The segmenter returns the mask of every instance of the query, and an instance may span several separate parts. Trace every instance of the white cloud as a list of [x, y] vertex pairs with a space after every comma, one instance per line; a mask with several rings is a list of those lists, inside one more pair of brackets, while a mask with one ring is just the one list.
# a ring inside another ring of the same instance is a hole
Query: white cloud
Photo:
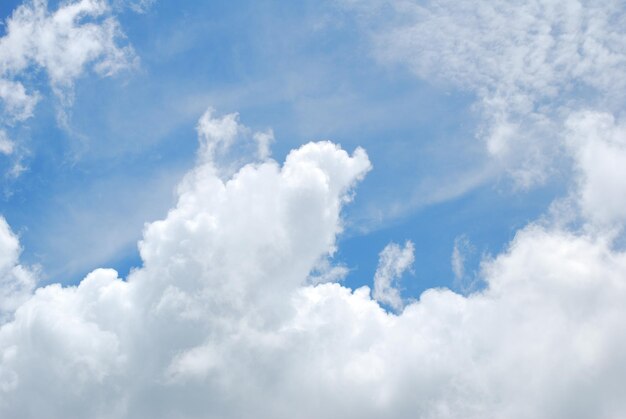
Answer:
[[[137, 59], [131, 45], [121, 45], [124, 35], [106, 0], [75, 0], [61, 2], [56, 10], [50, 12], [47, 0], [28, 0], [14, 10], [5, 23], [5, 33], [0, 39], [0, 100], [3, 105], [2, 123], [11, 126], [18, 122], [22, 122], [33, 116], [35, 107], [40, 97], [37, 91], [27, 88], [25, 80], [36, 80], [39, 71], [43, 71], [52, 89], [60, 100], [62, 107], [72, 104], [74, 82], [90, 69], [102, 76], [109, 76], [136, 64]], [[61, 108], [58, 122], [66, 124], [67, 116]], [[14, 168], [21, 165], [18, 155]], [[12, 174], [19, 174], [17, 170], [12, 170]]]
[[383, 249], [379, 255], [379, 263], [374, 278], [374, 285], [373, 298], [381, 303], [386, 304], [390, 306], [397, 311], [402, 309], [403, 303], [398, 283], [405, 271], [411, 267], [414, 261], [414, 244], [408, 240], [402, 248], [397, 243], [390, 243]]
[[[369, 169], [369, 162], [363, 150], [357, 149], [352, 157], [330, 142], [308, 144], [290, 153], [282, 167], [271, 161], [256, 165], [247, 165], [226, 181], [220, 180], [210, 162], [203, 162], [185, 177], [179, 188], [179, 202], [166, 219], [147, 225], [140, 247], [144, 267], [129, 276], [127, 283], [117, 279], [114, 271], [96, 270], [76, 287], [62, 288], [56, 285], [43, 288], [17, 310], [15, 320], [0, 330], [0, 353], [8, 354], [3, 358], [0, 409], [10, 416], [62, 416], [71, 411], [97, 418], [105, 404], [132, 417], [149, 417], [149, 407], [142, 402], [141, 394], [151, 389], [183, 395], [186, 381], [210, 371], [213, 364], [205, 359], [226, 348], [219, 344], [215, 350], [210, 350], [215, 338], [230, 340], [229, 335], [240, 326], [259, 335], [283, 323], [282, 314], [293, 310], [289, 303], [292, 293], [306, 282], [309, 271], [334, 250], [336, 236], [341, 230], [340, 207], [350, 199], [349, 190]], [[41, 382], [55, 382], [45, 399], [76, 397], [53, 413], [47, 403], [29, 403], [25, 395]], [[137, 373], [146, 377], [128, 401], [125, 388]], [[43, 332], [25, 342], [22, 337], [31, 327]], [[212, 126], [220, 126], [220, 119], [205, 122]], [[45, 365], [43, 376], [36, 371]]]
[[[180, 182], [178, 203], [164, 219], [147, 225], [140, 246], [143, 265], [121, 281], [114, 270], [96, 269], [75, 287], [45, 286], [20, 305], [11, 320], [0, 327], [0, 417], [187, 418], [284, 417], [403, 418], [614, 418], [626, 416], [622, 382], [626, 369], [626, 284], [626, 254], [613, 248], [610, 240], [601, 235], [572, 234], [559, 228], [531, 225], [519, 232], [504, 253], [483, 263], [484, 290], [465, 296], [443, 289], [429, 289], [397, 315], [384, 310], [365, 287], [353, 291], [337, 283], [310, 284], [309, 274], [331, 256], [342, 228], [341, 207], [352, 197], [351, 190], [371, 167], [365, 152], [359, 148], [351, 155], [329, 142], [309, 143], [290, 153], [282, 166], [272, 160], [248, 164], [224, 180], [210, 161], [202, 161]], [[412, 244], [390, 246], [382, 252], [377, 281], [389, 296], [393, 281], [413, 260]], [[5, 223], [1, 266], [14, 269], [20, 245]], [[232, 130], [214, 130], [214, 141], [224, 141]], [[220, 127], [227, 119], [211, 116], [206, 125]]]
[[7, 123], [13, 123], [17, 121], [23, 121], [31, 117], [33, 114], [35, 106], [38, 100], [38, 94], [27, 94], [25, 88], [22, 83], [3, 79], [0, 78], [0, 97], [4, 104], [4, 118]]
[[221, 118], [214, 118], [215, 109], [209, 108], [200, 118], [197, 126], [197, 130], [200, 140], [200, 154], [203, 159], [208, 160], [213, 160], [215, 153], [220, 150], [224, 151], [228, 150], [237, 137], [242, 128], [238, 123], [238, 114], [234, 113], [226, 115]]
[[6, 33], [0, 40], [0, 68], [5, 77], [19, 74], [34, 65], [45, 70], [53, 87], [58, 90], [70, 87], [75, 79], [84, 73], [87, 65], [91, 64], [96, 72], [103, 75], [110, 75], [132, 64], [135, 57], [130, 46], [120, 47], [117, 42], [123, 35], [116, 19], [111, 17], [108, 3], [103, 0], [81, 0], [65, 2], [54, 12], [49, 12], [46, 0], [31, 0], [17, 8], [6, 23]]
[[566, 121], [568, 144], [575, 161], [578, 176], [577, 199], [585, 216], [596, 228], [609, 229], [621, 228], [626, 220], [626, 152], [626, 124], [615, 120], [612, 114], [597, 112], [587, 111], [574, 114]]
[[15, 145], [13, 141], [9, 138], [4, 130], [0, 130], [0, 153], [2, 154], [9, 155], [13, 153]]
[[626, 14], [620, 1], [593, 2], [576, 0], [560, 1], [548, 0], [511, 2], [503, 0], [458, 1], [452, 0], [422, 2], [398, 0], [382, 1], [345, 1], [346, 6], [356, 10], [369, 29], [373, 42], [374, 54], [383, 62], [406, 65], [420, 78], [476, 94], [475, 106], [482, 118], [482, 127], [476, 134], [486, 143], [486, 149], [523, 188], [543, 182], [553, 173], [554, 162], [561, 153], [563, 124], [570, 114], [580, 108], [597, 107], [614, 111], [621, 109], [626, 92]]
[[[413, 244], [389, 245], [382, 251], [372, 293], [365, 287], [353, 290], [327, 280], [340, 279], [345, 271], [329, 263], [342, 229], [341, 208], [352, 198], [352, 189], [371, 167], [365, 151], [358, 149], [351, 155], [329, 142], [309, 143], [291, 152], [282, 165], [269, 159], [269, 142], [239, 123], [237, 113], [219, 117], [210, 109], [199, 121], [200, 151], [198, 165], [180, 182], [177, 204], [163, 220], [146, 225], [140, 248], [143, 265], [122, 281], [114, 270], [96, 269], [73, 288], [53, 284], [32, 292], [37, 274], [19, 263], [20, 243], [5, 221], [0, 218], [0, 309], [4, 323], [0, 328], [0, 417], [14, 418], [233, 418], [237, 417], [448, 418], [620, 418], [626, 416], [623, 379], [626, 373], [626, 253], [615, 246], [613, 228], [624, 222], [624, 123], [607, 112], [572, 112], [576, 107], [560, 99], [584, 84], [610, 109], [623, 92], [622, 26], [607, 32], [607, 24], [621, 19], [610, 2], [594, 6], [571, 1], [563, 5], [544, 1], [507, 9], [505, 2], [442, 2], [427, 9], [405, 2], [393, 4], [407, 12], [398, 30], [376, 36], [390, 60], [409, 58], [415, 72], [473, 89], [485, 115], [484, 137], [493, 155], [520, 159], [511, 171], [526, 185], [545, 175], [546, 137], [561, 129], [578, 174], [572, 197], [593, 229], [574, 234], [558, 226], [531, 224], [517, 233], [506, 251], [481, 265], [485, 289], [465, 296], [443, 289], [430, 289], [397, 314], [386, 312], [379, 301], [399, 310], [404, 305], [395, 282], [413, 261]], [[94, 59], [103, 73], [116, 68], [89, 48], [61, 52], [54, 46], [39, 58], [24, 58], [46, 66], [62, 54], [81, 69]], [[73, 28], [82, 12], [98, 19], [101, 1], [64, 2], [65, 13], [43, 16], [62, 28]], [[247, 141], [261, 160], [225, 172], [217, 166], [216, 156]], [[35, 12], [47, 4], [34, 1], [11, 19], [35, 17], [25, 33], [47, 29]], [[25, 55], [9, 53], [8, 45], [22, 45], [18, 35], [0, 40], [0, 63], [19, 62]], [[49, 77], [62, 88], [79, 73], [61, 67]], [[453, 264], [458, 274], [463, 272], [460, 249]], [[410, 57], [416, 46], [425, 48], [421, 59]], [[28, 106], [15, 106], [16, 115], [28, 115]]]
[[469, 240], [464, 234], [455, 238], [453, 248], [451, 259], [451, 267], [455, 277], [456, 281], [460, 281], [464, 278], [466, 273], [465, 266], [467, 255], [472, 249], [472, 246]]
[[137, 13], [146, 13], [152, 6], [157, 0], [112, 0], [113, 6], [117, 8], [128, 8]]
[[[450, 261], [451, 265], [451, 269], [454, 275], [454, 289], [464, 295], [468, 295], [481, 289], [485, 285], [482, 279], [475, 270], [468, 271], [468, 263], [475, 255], [476, 249], [467, 236], [463, 234], [455, 238], [451, 257]], [[488, 257], [484, 254], [483, 259]]]
[[[199, 120], [196, 128], [200, 141], [199, 157], [201, 161], [212, 162], [214, 166], [219, 166], [220, 171], [227, 176], [232, 175], [234, 171], [246, 162], [252, 159], [265, 160], [271, 156], [270, 147], [274, 140], [274, 135], [272, 129], [262, 132], [254, 132], [247, 127], [239, 123], [239, 113], [231, 113], [216, 119], [214, 108], [208, 108]], [[231, 147], [237, 141], [237, 149]]]
[[19, 255], [21, 250], [19, 246], [18, 238], [11, 230], [4, 218], [0, 216], [0, 325], [4, 322], [16, 308], [29, 298], [36, 285], [36, 275], [33, 270], [19, 264]]
[[608, 93], [616, 87], [624, 88], [624, 81], [619, 79], [625, 72], [623, 65], [626, 61], [624, 29], [610, 25], [623, 19], [622, 3], [608, 0], [602, 4], [576, 0], [561, 2], [542, 0], [534, 2], [484, 1], [457, 1], [446, 0], [437, 2], [387, 1], [398, 12], [406, 13], [402, 22], [397, 15], [390, 33], [375, 33], [379, 54], [390, 60], [408, 60], [411, 67], [418, 75], [428, 78], [434, 77], [445, 83], [454, 83], [463, 88], [471, 88], [478, 92], [483, 89], [492, 94], [514, 95], [507, 99], [518, 107], [527, 107], [540, 98], [555, 98], [560, 91], [571, 89], [573, 81], [578, 80]]
[[312, 285], [331, 282], [339, 282], [345, 279], [345, 277], [349, 274], [350, 270], [345, 265], [339, 264], [332, 264], [328, 257], [320, 260], [316, 266], [314, 266], [307, 280], [307, 283]]
[[259, 159], [263, 160], [268, 158], [271, 154], [271, 145], [275, 140], [273, 130], [270, 129], [264, 132], [259, 132], [254, 134], [254, 139], [258, 144], [258, 149], [257, 154]]

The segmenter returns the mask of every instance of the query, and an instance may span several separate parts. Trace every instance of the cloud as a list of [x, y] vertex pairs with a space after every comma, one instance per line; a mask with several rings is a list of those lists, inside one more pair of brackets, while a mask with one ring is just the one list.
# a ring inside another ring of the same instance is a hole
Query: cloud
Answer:
[[[351, 155], [329, 142], [310, 143], [290, 152], [282, 165], [272, 160], [248, 163], [225, 179], [211, 160], [202, 160], [180, 183], [177, 203], [164, 219], [146, 225], [140, 248], [143, 264], [123, 281], [113, 269], [96, 269], [76, 286], [65, 287], [55, 284], [39, 288], [28, 298], [12, 299], [9, 315], [0, 329], [0, 413], [1, 417], [186, 418], [282, 417], [409, 418], [550, 418], [623, 417], [626, 413], [622, 384], [626, 368], [626, 285], [626, 255], [601, 234], [571, 233], [561, 228], [532, 223], [517, 233], [506, 251], [481, 265], [486, 287], [465, 297], [446, 289], [429, 289], [397, 314], [386, 311], [365, 287], [353, 290], [334, 282], [311, 283], [310, 272], [326, 268], [342, 229], [341, 208], [352, 198], [352, 189], [371, 167], [366, 154], [359, 148]], [[381, 252], [373, 296], [394, 307], [399, 297], [394, 281], [413, 261], [413, 245], [408, 241], [403, 248], [391, 243]], [[19, 243], [4, 221], [0, 224], [1, 278], [18, 269]], [[233, 119], [212, 114], [204, 126], [221, 127]], [[227, 141], [232, 130], [215, 129], [211, 135], [216, 142]], [[235, 132], [246, 128], [235, 122]]]
[[[3, 105], [3, 116], [0, 121], [5, 125], [12, 126], [19, 122], [23, 122], [32, 117], [41, 94], [26, 87], [25, 80], [35, 80], [38, 72], [43, 71], [53, 91], [60, 100], [62, 108], [72, 104], [74, 82], [90, 69], [101, 76], [110, 76], [137, 64], [137, 58], [131, 46], [121, 45], [124, 35], [117, 20], [112, 14], [110, 4], [104, 0], [78, 0], [62, 2], [56, 10], [50, 12], [47, 0], [28, 0], [14, 10], [5, 23], [5, 33], [0, 39], [0, 100]], [[66, 124], [67, 115], [60, 110], [59, 122]]]
[[615, 112], [621, 110], [626, 91], [626, 15], [620, 1], [594, 2], [573, 0], [562, 2], [543, 0], [533, 2], [487, 1], [344, 1], [347, 8], [355, 10], [371, 36], [374, 54], [382, 62], [406, 66], [420, 78], [444, 86], [470, 92], [476, 96], [475, 108], [483, 121], [476, 134], [485, 144], [488, 152], [521, 187], [529, 187], [547, 180], [562, 155], [564, 123], [572, 113], [590, 107]]
[[331, 282], [339, 282], [345, 279], [345, 277], [349, 274], [350, 270], [345, 265], [339, 264], [332, 264], [328, 257], [324, 259], [320, 260], [318, 264], [314, 266], [308, 278], [307, 283], [312, 284], [317, 284]]
[[6, 33], [0, 40], [0, 72], [4, 78], [3, 85], [11, 83], [13, 93], [11, 97], [2, 96], [8, 108], [21, 119], [31, 116], [36, 96], [27, 94], [21, 82], [7, 79], [18, 76], [33, 67], [44, 69], [52, 86], [58, 94], [65, 95], [75, 79], [81, 76], [89, 64], [100, 75], [109, 76], [133, 64], [135, 57], [133, 50], [128, 46], [118, 47], [118, 40], [123, 37], [118, 21], [110, 15], [109, 4], [103, 0], [82, 0], [65, 2], [54, 12], [49, 12], [46, 0], [31, 0], [18, 7], [6, 22]]
[[4, 218], [0, 216], [0, 323], [5, 321], [23, 302], [30, 298], [31, 294], [35, 287], [37, 279], [35, 271], [19, 264], [19, 255], [21, 250], [19, 246], [18, 238], [12, 231]]
[[119, 8], [128, 8], [137, 13], [147, 13], [156, 1], [157, 0], [112, 0], [113, 6]]
[[589, 111], [583, 111], [570, 116], [566, 122], [568, 145], [574, 158], [577, 177], [576, 200], [580, 205], [583, 213], [587, 220], [594, 228], [609, 229], [620, 229], [626, 221], [626, 198], [624, 194], [626, 190], [626, 124], [618, 120], [611, 114], [603, 112]]
[[451, 267], [454, 274], [455, 280], [460, 281], [465, 277], [465, 266], [467, 254], [472, 251], [472, 246], [469, 240], [464, 234], [455, 238], [454, 243], [453, 250], [451, 258]]
[[[232, 113], [216, 118], [214, 108], [208, 108], [200, 118], [196, 127], [200, 142], [198, 154], [200, 161], [212, 162], [223, 176], [232, 175], [243, 163], [256, 159], [262, 161], [266, 160], [271, 156], [270, 146], [274, 141], [274, 135], [271, 129], [261, 132], [254, 132], [247, 127], [239, 123], [239, 113]], [[237, 142], [237, 149], [231, 146]]]
[[8, 138], [8, 137], [5, 131], [1, 130], [0, 131], [0, 154], [2, 154], [9, 155], [13, 153], [14, 149], [14, 142]]
[[407, 241], [402, 249], [397, 243], [389, 243], [380, 253], [378, 266], [374, 278], [374, 285], [373, 298], [379, 302], [388, 305], [394, 309], [399, 310], [404, 306], [398, 285], [399, 280], [406, 270], [410, 268], [414, 261], [414, 246], [411, 241]]
[[216, 152], [220, 150], [227, 150], [235, 140], [239, 132], [243, 129], [238, 123], [238, 114], [235, 113], [229, 114], [221, 118], [213, 118], [215, 110], [210, 107], [200, 118], [197, 126], [197, 130], [200, 140], [200, 155], [207, 160], [212, 160]]
[[[37, 271], [19, 264], [20, 243], [3, 218], [0, 222], [0, 414], [1, 418], [237, 418], [241, 417], [442, 418], [618, 418], [626, 416], [623, 381], [626, 371], [626, 256], [614, 233], [624, 222], [624, 123], [610, 112], [583, 110], [557, 102], [579, 81], [600, 94], [594, 105], [622, 94], [608, 88], [620, 64], [620, 32], [603, 33], [613, 3], [586, 8], [573, 1], [561, 8], [545, 1], [511, 11], [499, 3], [458, 3], [458, 11], [449, 1], [427, 10], [405, 3], [409, 32], [432, 30], [426, 56], [444, 63], [419, 63], [417, 68], [441, 67], [442, 82], [459, 82], [474, 89], [486, 115], [485, 138], [494, 155], [511, 153], [520, 141], [560, 128], [558, 148], [566, 148], [576, 171], [570, 199], [589, 227], [571, 231], [563, 223], [535, 222], [518, 231], [506, 250], [480, 265], [484, 288], [464, 296], [446, 289], [428, 289], [416, 301], [402, 302], [396, 281], [413, 261], [413, 243], [388, 245], [381, 253], [372, 293], [368, 286], [353, 290], [336, 282], [346, 271], [330, 263], [343, 228], [342, 209], [353, 197], [353, 189], [371, 168], [366, 152], [358, 147], [351, 155], [332, 142], [308, 143], [290, 152], [282, 165], [269, 158], [269, 137], [262, 138], [241, 124], [236, 113], [220, 116], [208, 109], [197, 124], [200, 146], [197, 164], [180, 183], [177, 202], [164, 219], [147, 224], [139, 246], [142, 264], [123, 279], [112, 269], [95, 269], [76, 286], [49, 285], [35, 290]], [[522, 181], [532, 182], [545, 170], [533, 160], [545, 155], [542, 141], [522, 157]], [[580, 45], [580, 66], [570, 65], [567, 45]], [[515, 40], [517, 24], [524, 24], [519, 45], [532, 45], [536, 51], [518, 50]], [[473, 66], [462, 61], [476, 59], [484, 75], [472, 73]], [[558, 23], [545, 33], [543, 14]], [[583, 41], [571, 41], [572, 35], [584, 29]], [[424, 18], [423, 27], [415, 29], [415, 20]], [[471, 24], [458, 23], [465, 12]], [[494, 49], [507, 59], [494, 60]], [[599, 42], [610, 34], [615, 43]], [[461, 272], [461, 255], [459, 250], [456, 267]], [[489, 117], [487, 109], [504, 111]], [[102, 3], [79, 2], [86, 8]], [[233, 164], [222, 166], [234, 152]], [[381, 302], [400, 312], [387, 312]]]
[[[210, 370], [212, 363], [203, 358], [215, 352], [210, 350], [215, 338], [228, 339], [239, 323], [253, 333], [264, 333], [282, 324], [282, 313], [293, 311], [289, 304], [292, 293], [305, 283], [312, 268], [334, 251], [336, 235], [341, 231], [340, 208], [350, 198], [349, 189], [369, 170], [370, 164], [363, 150], [357, 149], [352, 156], [329, 142], [309, 143], [290, 153], [282, 167], [272, 161], [246, 165], [226, 181], [222, 181], [210, 161], [201, 162], [180, 184], [178, 205], [163, 219], [147, 226], [139, 248], [144, 266], [122, 282], [112, 270], [96, 270], [85, 278], [78, 287], [49, 286], [38, 290], [33, 297], [16, 311], [14, 320], [0, 329], [0, 353], [4, 353], [0, 376], [5, 378], [0, 385], [5, 391], [0, 397], [0, 409], [8, 415], [63, 416], [72, 411], [92, 417], [102, 416], [106, 404], [133, 417], [148, 417], [149, 407], [141, 402], [143, 392], [182, 389], [187, 381]], [[46, 382], [55, 382], [41, 404], [28, 402], [25, 392]], [[49, 402], [67, 397], [71, 392], [77, 397], [55, 412], [50, 411]], [[123, 387], [136, 384], [141, 387], [129, 400]], [[206, 120], [208, 126], [221, 127], [229, 117]], [[225, 140], [231, 131], [215, 129], [213, 139]], [[43, 332], [33, 339], [21, 340], [28, 334], [36, 329]], [[146, 375], [147, 380], [133, 384], [131, 375]], [[46, 365], [43, 377], [36, 371]]]
[[3, 79], [0, 79], [0, 97], [4, 104], [4, 118], [7, 123], [14, 123], [17, 121], [23, 121], [33, 116], [35, 106], [38, 101], [38, 95], [34, 94], [28, 95], [22, 83]]
[[264, 132], [254, 133], [254, 139], [258, 144], [258, 149], [257, 154], [259, 159], [263, 160], [268, 158], [271, 154], [271, 145], [275, 140], [273, 130], [270, 129]]

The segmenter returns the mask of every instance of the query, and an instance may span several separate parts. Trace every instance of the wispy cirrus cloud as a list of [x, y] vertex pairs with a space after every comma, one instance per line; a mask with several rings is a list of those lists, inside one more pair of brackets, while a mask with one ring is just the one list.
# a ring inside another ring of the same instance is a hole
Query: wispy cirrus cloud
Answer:
[[626, 89], [626, 16], [621, 1], [611, 1], [599, 3], [575, 0], [564, 2], [546, 0], [531, 2], [489, 1], [453, 1], [423, 2], [391, 1], [344, 1], [345, 5], [358, 13], [369, 33], [375, 57], [382, 62], [406, 66], [420, 78], [473, 93], [476, 97], [475, 108], [482, 121], [481, 128], [474, 134], [485, 142], [486, 150], [522, 188], [546, 181], [562, 154], [564, 123], [572, 113], [588, 107], [611, 112], [622, 110]]

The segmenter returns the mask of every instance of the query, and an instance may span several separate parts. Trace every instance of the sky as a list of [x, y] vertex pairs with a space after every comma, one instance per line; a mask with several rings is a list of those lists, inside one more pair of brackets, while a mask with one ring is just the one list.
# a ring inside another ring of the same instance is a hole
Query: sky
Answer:
[[345, 0], [312, 1], [10, 0], [0, 3], [0, 415], [13, 418], [323, 418], [620, 418], [626, 416], [626, 233], [626, 7], [621, 1]]

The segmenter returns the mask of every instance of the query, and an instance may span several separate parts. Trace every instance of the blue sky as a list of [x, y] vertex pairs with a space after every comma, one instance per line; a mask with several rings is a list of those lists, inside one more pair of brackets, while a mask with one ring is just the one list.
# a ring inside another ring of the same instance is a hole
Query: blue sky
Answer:
[[[88, 72], [75, 81], [75, 101], [69, 110], [69, 127], [60, 127], [55, 116], [59, 104], [41, 76], [35, 85], [45, 93], [34, 118], [16, 129], [29, 149], [26, 172], [17, 179], [5, 180], [2, 212], [21, 238], [24, 261], [41, 265], [46, 282], [75, 283], [96, 266], [110, 266], [124, 273], [140, 263], [136, 247], [144, 223], [164, 216], [174, 199], [172, 191], [184, 172], [194, 164], [197, 143], [194, 124], [208, 105], [222, 113], [239, 112], [246, 125], [257, 129], [272, 128], [277, 139], [272, 152], [279, 162], [289, 150], [311, 140], [330, 139], [351, 150], [360, 145], [368, 151], [374, 169], [359, 187], [355, 201], [346, 210], [347, 230], [342, 236], [338, 260], [352, 269], [347, 281], [352, 286], [371, 283], [378, 253], [388, 241], [414, 240], [418, 249], [414, 273], [404, 286], [411, 297], [430, 286], [453, 286], [450, 258], [455, 237], [466, 234], [476, 249], [473, 267], [484, 253], [497, 253], [513, 237], [515, 230], [540, 214], [559, 185], [557, 181], [536, 190], [512, 194], [508, 178], [498, 175], [463, 186], [464, 181], [486, 163], [481, 143], [475, 138], [476, 114], [471, 110], [472, 95], [459, 89], [437, 86], [416, 78], [403, 67], [378, 64], [369, 49], [369, 41], [354, 18], [337, 4], [313, 2], [239, 2], [157, 2], [141, 15], [125, 9], [118, 17], [141, 63], [138, 67], [104, 79]], [[436, 197], [439, 191], [450, 190], [449, 196]], [[5, 7], [3, 14], [7, 18], [14, 7]]]
[[339, 0], [317, 1], [19, 0], [0, 3], [0, 285], [0, 418], [212, 419], [239, 418], [558, 419], [626, 418], [626, 73], [626, 9], [622, 0]]

